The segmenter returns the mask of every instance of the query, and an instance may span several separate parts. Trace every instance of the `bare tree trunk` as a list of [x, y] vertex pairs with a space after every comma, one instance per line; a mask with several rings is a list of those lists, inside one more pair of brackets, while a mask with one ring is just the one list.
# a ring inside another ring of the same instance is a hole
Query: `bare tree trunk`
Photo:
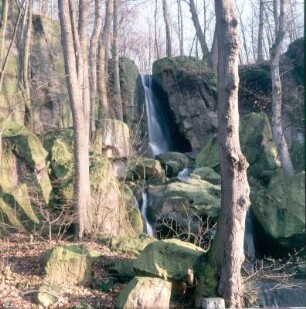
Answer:
[[260, 0], [259, 15], [259, 24], [258, 33], [257, 58], [257, 63], [259, 63], [263, 61], [264, 60], [263, 51], [263, 37], [264, 15], [264, 0]]
[[218, 54], [218, 45], [216, 25], [215, 28], [213, 40], [213, 42], [210, 54], [211, 62], [213, 71], [216, 72], [217, 72]]
[[29, 0], [27, 6], [24, 18], [26, 19], [24, 36], [25, 37], [21, 38], [22, 43], [22, 47], [20, 53], [21, 66], [20, 79], [22, 91], [23, 98], [25, 105], [25, 111], [24, 120], [25, 126], [31, 129], [34, 129], [31, 101], [31, 95], [29, 77], [29, 71], [30, 49], [31, 39], [32, 25], [32, 21], [33, 1]]
[[167, 57], [171, 57], [172, 55], [171, 36], [169, 20], [169, 15], [167, 3], [167, 0], [162, 0], [163, 6], [163, 15], [165, 24], [166, 40], [166, 55]]
[[274, 19], [275, 33], [277, 35], [279, 28], [279, 24], [278, 7], [278, 0], [273, 0], [273, 15]]
[[113, 50], [114, 72], [113, 71], [114, 77], [114, 103], [115, 115], [116, 119], [123, 121], [123, 111], [121, 94], [120, 83], [119, 59], [119, 35], [118, 30], [119, 24], [118, 16], [119, 4], [119, 0], [114, 0], [114, 5], [113, 26], [113, 47], [112, 52]]
[[0, 28], [0, 51], [0, 67], [1, 69], [4, 59], [4, 52], [6, 48], [5, 39], [7, 25], [8, 13], [9, 8], [9, 4], [8, 0], [3, 0], [2, 5], [1, 19]]
[[215, 0], [215, 4], [218, 44], [218, 137], [221, 172], [221, 210], [219, 216], [216, 236], [204, 267], [201, 271], [204, 273], [203, 281], [199, 282], [199, 287], [203, 289], [205, 295], [208, 290], [216, 292], [225, 299], [226, 307], [233, 308], [242, 308], [243, 296], [241, 277], [241, 266], [244, 259], [243, 249], [246, 213], [250, 204], [249, 197], [249, 187], [247, 177], [247, 170], [248, 164], [240, 149], [239, 132], [238, 91], [239, 82], [238, 67], [239, 44], [237, 27], [238, 22], [234, 15], [233, 1], [228, 0]]
[[156, 56], [156, 60], [160, 58], [160, 53], [158, 44], [157, 33], [157, 21], [158, 5], [158, 0], [155, 0], [154, 18], [154, 43]]
[[70, 106], [72, 111], [74, 132], [74, 164], [75, 170], [74, 197], [76, 208], [78, 215], [78, 221], [77, 238], [82, 239], [85, 234], [91, 234], [92, 216], [90, 205], [90, 189], [89, 166], [89, 128], [90, 106], [88, 88], [88, 69], [86, 57], [87, 55], [87, 30], [88, 8], [88, 0], [80, 1], [79, 6], [79, 27], [77, 27], [76, 9], [74, 0], [58, 0], [59, 15], [64, 56]]
[[180, 52], [180, 56], [183, 56], [184, 54], [184, 38], [183, 23], [182, 8], [181, 4], [181, 0], [177, 0], [178, 10], [178, 24], [179, 42]]
[[284, 134], [282, 123], [282, 87], [281, 83], [279, 67], [280, 57], [285, 39], [287, 22], [286, 14], [288, 7], [288, 0], [280, 0], [280, 7], [279, 26], [278, 31], [276, 35], [275, 43], [270, 50], [271, 66], [272, 90], [272, 128], [274, 139], [276, 143], [282, 167], [282, 170], [285, 178], [289, 178], [294, 175], [294, 169], [291, 161], [287, 143]]
[[89, 58], [90, 76], [90, 98], [91, 102], [90, 121], [90, 131], [92, 135], [95, 130], [95, 111], [97, 95], [97, 50], [98, 40], [102, 27], [102, 11], [101, 0], [95, 0], [95, 17], [94, 26], [90, 42]]
[[[18, 27], [21, 20], [23, 10], [20, 7], [17, 20], [15, 26], [14, 24], [14, 28], [13, 35], [8, 48], [5, 55], [4, 56], [5, 44], [4, 42], [3, 49], [3, 57], [1, 62], [0, 73], [0, 91], [1, 93], [4, 78], [6, 66], [8, 61], [9, 56], [11, 52], [13, 46], [16, 39]], [[3, 25], [2, 25], [6, 30], [7, 24], [7, 12], [6, 14], [6, 19], [3, 20]], [[5, 35], [5, 30], [3, 33], [4, 37]]]
[[221, 211], [218, 222], [218, 229], [215, 241], [216, 251], [216, 259], [218, 264], [219, 280], [218, 293], [223, 296], [228, 307], [234, 307], [238, 308], [242, 307], [242, 299], [241, 266], [244, 259], [243, 245], [244, 239], [245, 223], [246, 213], [250, 204], [249, 197], [249, 187], [247, 177], [247, 170], [248, 164], [240, 149], [239, 132], [238, 91], [239, 82], [238, 67], [238, 60], [239, 46], [237, 26], [238, 22], [234, 15], [234, 10], [232, 1], [226, 0], [215, 0], [215, 6], [217, 27], [218, 43], [218, 119], [219, 127], [218, 131], [219, 151], [221, 170]]
[[110, 30], [113, 17], [114, 5], [114, 0], [107, 0], [107, 7], [105, 17], [104, 27], [99, 40], [98, 65], [98, 91], [99, 101], [98, 120], [97, 127], [101, 129], [102, 120], [109, 117], [109, 104], [107, 94], [107, 90], [108, 74], [107, 70], [108, 64], [107, 66], [108, 58], [108, 50], [111, 32]]
[[197, 37], [201, 46], [202, 51], [204, 59], [208, 57], [209, 55], [209, 50], [207, 46], [203, 32], [200, 24], [197, 12], [196, 7], [194, 0], [189, 0], [189, 6], [192, 17], [193, 23], [196, 31]]

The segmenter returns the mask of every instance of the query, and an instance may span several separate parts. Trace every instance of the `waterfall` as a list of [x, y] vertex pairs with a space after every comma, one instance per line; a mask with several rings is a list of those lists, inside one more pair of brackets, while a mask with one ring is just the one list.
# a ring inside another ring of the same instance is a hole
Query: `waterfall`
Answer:
[[146, 211], [147, 213], [147, 203], [148, 197], [147, 199], [147, 194], [144, 189], [142, 192], [142, 198], [141, 213], [145, 221], [146, 225], [147, 233], [148, 235], [153, 237], [153, 231], [152, 227], [148, 221]]
[[153, 156], [163, 153], [169, 150], [169, 147], [162, 128], [158, 120], [157, 111], [154, 102], [156, 102], [156, 98], [152, 90], [152, 77], [149, 75], [141, 75], [141, 79], [144, 90], [145, 98], [146, 111], [147, 117], [148, 133], [149, 145], [152, 152]]
[[253, 216], [252, 210], [250, 208], [247, 210], [245, 224], [244, 247], [244, 251], [246, 259], [245, 261], [245, 265], [250, 272], [253, 273], [253, 265], [256, 258], [255, 250], [254, 237]]
[[189, 170], [188, 168], [184, 168], [183, 170], [179, 172], [177, 176], [178, 180], [179, 180], [183, 182], [187, 182], [189, 175]]

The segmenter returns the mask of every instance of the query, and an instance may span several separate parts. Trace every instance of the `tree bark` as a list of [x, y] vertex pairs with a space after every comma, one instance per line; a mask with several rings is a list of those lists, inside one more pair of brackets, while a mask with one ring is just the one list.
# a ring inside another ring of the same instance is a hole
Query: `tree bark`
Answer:
[[110, 38], [111, 32], [110, 30], [111, 26], [111, 22], [113, 18], [114, 4], [114, 0], [107, 0], [107, 7], [105, 17], [104, 27], [99, 40], [98, 63], [98, 91], [99, 101], [98, 120], [97, 127], [101, 128], [102, 123], [103, 119], [109, 118], [109, 104], [107, 94], [107, 88], [108, 74], [107, 70], [108, 54], [108, 49]]
[[200, 24], [197, 12], [196, 7], [194, 0], [189, 0], [189, 6], [192, 17], [192, 20], [196, 31], [197, 37], [201, 46], [203, 57], [204, 59], [208, 57], [209, 55], [209, 50], [207, 46], [203, 32]]
[[75, 0], [58, 0], [59, 14], [61, 29], [62, 44], [63, 48], [70, 106], [72, 111], [74, 132], [74, 165], [75, 171], [74, 196], [74, 200], [78, 216], [77, 237], [82, 240], [84, 234], [91, 234], [92, 217], [90, 205], [90, 189], [89, 166], [89, 123], [90, 109], [88, 89], [88, 67], [85, 60], [87, 44], [84, 40], [87, 39], [88, 0], [80, 1], [79, 14], [79, 30], [77, 26]]
[[270, 50], [271, 66], [272, 92], [272, 130], [274, 138], [278, 151], [281, 163], [283, 174], [285, 178], [289, 178], [294, 175], [294, 169], [291, 161], [287, 143], [285, 137], [283, 129], [282, 120], [282, 88], [280, 76], [279, 64], [285, 38], [286, 32], [287, 21], [286, 14], [288, 7], [288, 0], [281, 0], [280, 5], [279, 27], [278, 32], [276, 35], [275, 44]]
[[239, 132], [238, 91], [239, 82], [238, 67], [238, 57], [239, 49], [238, 32], [237, 27], [238, 23], [235, 17], [232, 0], [215, 0], [216, 21], [217, 25], [218, 45], [218, 118], [219, 127], [218, 131], [219, 153], [221, 169], [221, 210], [218, 222], [218, 228], [215, 241], [215, 253], [219, 278], [218, 291], [220, 295], [224, 298], [227, 306], [239, 308], [242, 307], [242, 296], [243, 296], [240, 271], [244, 258], [243, 248], [246, 212], [250, 204], [249, 197], [249, 187], [247, 177], [247, 170], [248, 164], [240, 149]]
[[157, 21], [158, 5], [158, 0], [155, 0], [154, 18], [154, 38], [155, 54], [155, 60], [159, 59], [160, 58], [160, 54], [158, 42], [157, 31]]
[[259, 24], [258, 33], [257, 56], [257, 63], [264, 61], [263, 50], [263, 37], [264, 15], [264, 0], [260, 0], [259, 15]]
[[215, 293], [225, 298], [226, 307], [235, 308], [241, 308], [243, 294], [240, 271], [244, 256], [243, 250], [246, 213], [250, 204], [249, 197], [249, 187], [247, 177], [247, 170], [248, 164], [240, 149], [239, 132], [238, 91], [239, 82], [238, 69], [238, 61], [239, 47], [237, 26], [238, 22], [234, 15], [233, 3], [229, 0], [215, 0], [215, 6], [218, 44], [218, 137], [221, 174], [221, 209], [218, 221], [216, 237], [206, 259], [203, 270], [203, 276], [199, 283], [197, 299], [200, 299], [199, 294], [210, 296]]
[[1, 38], [0, 44], [1, 42], [0, 49], [0, 69], [2, 66], [2, 64], [4, 60], [4, 52], [6, 48], [5, 43], [5, 37], [7, 25], [8, 15], [9, 4], [8, 0], [3, 0], [2, 5], [1, 19], [0, 28], [0, 40]]
[[184, 56], [184, 35], [183, 20], [182, 11], [181, 0], [177, 0], [178, 12], [178, 31], [180, 52], [180, 56]]
[[118, 16], [119, 12], [119, 0], [114, 0], [114, 4], [113, 27], [113, 47], [112, 49], [113, 53], [114, 71], [113, 69], [114, 87], [114, 91], [113, 96], [114, 102], [115, 118], [119, 120], [123, 121], [123, 111], [121, 93], [120, 81], [119, 58], [119, 30], [118, 32], [119, 24], [119, 20]]
[[163, 2], [163, 15], [165, 24], [166, 42], [166, 56], [168, 57], [172, 57], [171, 34], [169, 20], [169, 15], [167, 3], [167, 0], [162, 0]]
[[23, 99], [25, 104], [25, 111], [24, 120], [25, 126], [30, 129], [34, 129], [35, 124], [33, 122], [31, 98], [30, 84], [29, 80], [30, 52], [31, 39], [32, 27], [32, 21], [33, 1], [29, 0], [27, 7], [27, 13], [24, 17], [26, 20], [26, 26], [24, 34], [24, 38], [22, 38], [23, 45], [21, 52], [21, 79]]
[[95, 17], [94, 26], [90, 42], [89, 58], [90, 76], [90, 98], [91, 102], [90, 119], [90, 131], [92, 135], [95, 130], [95, 111], [97, 95], [97, 50], [98, 40], [102, 27], [102, 11], [101, 0], [95, 0]]

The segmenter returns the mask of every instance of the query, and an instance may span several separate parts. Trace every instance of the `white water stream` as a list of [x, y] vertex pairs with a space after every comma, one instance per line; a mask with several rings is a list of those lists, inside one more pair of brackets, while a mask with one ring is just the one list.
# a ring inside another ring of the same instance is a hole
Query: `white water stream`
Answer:
[[146, 211], [147, 213], [147, 203], [148, 199], [147, 194], [144, 189], [142, 192], [142, 199], [141, 212], [146, 224], [147, 233], [148, 235], [153, 237], [153, 229], [149, 222], [148, 221]]

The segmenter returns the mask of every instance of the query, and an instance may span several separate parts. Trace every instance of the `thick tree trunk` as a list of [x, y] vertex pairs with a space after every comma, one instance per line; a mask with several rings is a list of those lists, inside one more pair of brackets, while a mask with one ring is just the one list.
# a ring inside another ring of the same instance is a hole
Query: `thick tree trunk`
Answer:
[[114, 69], [113, 73], [114, 81], [114, 92], [113, 96], [114, 102], [115, 118], [119, 120], [123, 121], [123, 111], [121, 94], [120, 81], [119, 60], [119, 30], [118, 32], [119, 24], [119, 16], [118, 18], [119, 12], [119, 0], [114, 0], [114, 6], [113, 27], [113, 44], [112, 49], [113, 53]]
[[259, 22], [258, 37], [258, 41], [257, 59], [257, 63], [259, 63], [263, 61], [264, 60], [263, 51], [263, 30], [264, 22], [263, 24], [264, 12], [264, 4], [263, 0], [260, 0], [259, 15]]
[[165, 24], [166, 40], [166, 56], [168, 57], [172, 57], [171, 34], [169, 20], [169, 15], [167, 3], [167, 0], [163, 0], [163, 15]]
[[239, 84], [238, 67], [238, 59], [239, 47], [237, 26], [238, 22], [234, 15], [233, 4], [230, 0], [215, 0], [218, 46], [218, 120], [219, 126], [218, 133], [219, 151], [221, 170], [221, 209], [218, 222], [217, 233], [203, 269], [203, 276], [199, 283], [197, 300], [201, 299], [198, 294], [210, 296], [216, 292], [225, 299], [227, 307], [241, 308], [243, 294], [240, 271], [244, 256], [243, 250], [246, 212], [250, 204], [249, 197], [249, 187], [247, 177], [247, 168], [248, 164], [240, 149], [239, 134], [238, 89]]
[[114, 0], [107, 0], [107, 6], [104, 25], [99, 41], [98, 62], [98, 93], [99, 99], [98, 120], [97, 127], [101, 128], [102, 123], [103, 119], [109, 118], [109, 104], [107, 94], [107, 88], [108, 74], [107, 70], [108, 64], [107, 66], [108, 58], [108, 50], [110, 38], [111, 31], [110, 30], [111, 26], [111, 22], [113, 18], [114, 4]]
[[101, 0], [95, 0], [95, 18], [94, 27], [90, 42], [89, 58], [90, 76], [90, 98], [91, 102], [90, 121], [90, 131], [92, 135], [95, 130], [95, 111], [97, 95], [97, 50], [98, 40], [102, 27], [102, 11]]
[[219, 279], [218, 292], [225, 300], [227, 306], [239, 308], [242, 306], [242, 296], [243, 296], [240, 271], [244, 256], [243, 248], [245, 227], [246, 212], [250, 204], [249, 197], [249, 187], [247, 177], [247, 170], [248, 164], [240, 149], [239, 132], [238, 91], [239, 82], [238, 69], [238, 59], [239, 47], [237, 26], [238, 22], [234, 15], [234, 11], [232, 1], [226, 0], [215, 0], [218, 43], [218, 117], [219, 128], [218, 131], [219, 151], [221, 170], [221, 210], [218, 223], [218, 229], [215, 241], [215, 251], [218, 268]]
[[275, 45], [271, 49], [270, 53], [271, 63], [272, 94], [272, 130], [274, 138], [278, 151], [282, 167], [283, 174], [285, 178], [289, 178], [294, 175], [294, 169], [291, 161], [287, 143], [285, 137], [282, 124], [282, 87], [281, 83], [279, 67], [280, 57], [282, 51], [286, 33], [286, 26], [287, 22], [286, 13], [288, 6], [288, 0], [281, 0], [280, 10], [279, 27], [275, 41]]
[[61, 24], [61, 33], [64, 56], [70, 106], [72, 111], [74, 132], [74, 164], [75, 170], [74, 199], [78, 216], [78, 221], [77, 238], [82, 239], [85, 234], [91, 234], [92, 216], [90, 205], [90, 189], [89, 166], [89, 116], [90, 112], [89, 95], [83, 87], [88, 85], [88, 68], [84, 62], [84, 49], [88, 46], [84, 40], [87, 34], [87, 21], [88, 13], [81, 10], [88, 10], [88, 0], [82, 1], [82, 5], [79, 9], [79, 32], [77, 25], [75, 2], [72, 0], [58, 0], [60, 24]]

